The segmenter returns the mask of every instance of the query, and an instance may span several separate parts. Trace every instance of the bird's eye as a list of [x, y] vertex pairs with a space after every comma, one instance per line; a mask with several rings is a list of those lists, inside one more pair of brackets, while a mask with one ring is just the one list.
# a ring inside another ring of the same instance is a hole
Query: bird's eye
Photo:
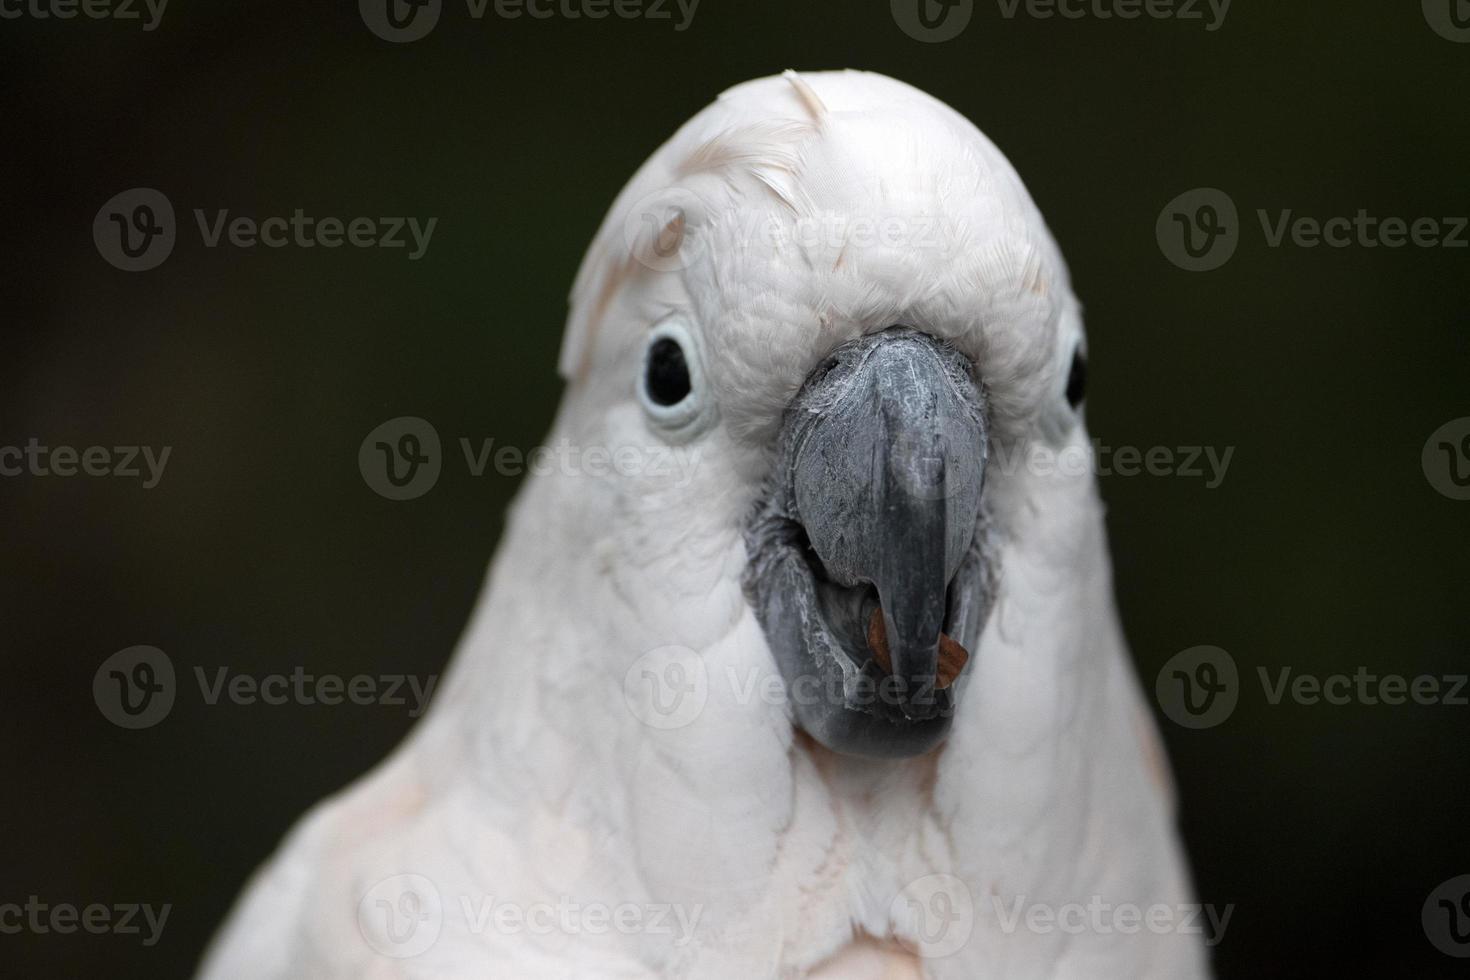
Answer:
[[679, 439], [689, 438], [703, 430], [715, 414], [711, 401], [703, 390], [703, 377], [698, 336], [680, 316], [673, 316], [656, 325], [646, 339], [637, 386], [638, 399], [652, 422], [667, 435]]
[[691, 391], [691, 380], [687, 361], [683, 349], [677, 340], [665, 336], [658, 337], [650, 344], [645, 362], [645, 377], [644, 382], [648, 397], [654, 404], [662, 406], [673, 406], [684, 400]]
[[1078, 408], [1085, 398], [1086, 378], [1086, 360], [1079, 346], [1074, 351], [1066, 387], [1066, 397], [1070, 406], [1074, 409]]

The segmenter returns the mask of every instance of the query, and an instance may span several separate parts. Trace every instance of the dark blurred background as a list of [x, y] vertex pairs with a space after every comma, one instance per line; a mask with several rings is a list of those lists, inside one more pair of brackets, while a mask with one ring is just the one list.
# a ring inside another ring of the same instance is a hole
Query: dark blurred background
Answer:
[[[1470, 671], [1469, 503], [1437, 490], [1420, 457], [1431, 432], [1470, 413], [1470, 248], [1270, 247], [1254, 215], [1446, 217], [1470, 215], [1470, 47], [1431, 29], [1432, 3], [1236, 3], [1213, 31], [1204, 20], [1037, 17], [983, 1], [957, 38], [928, 44], [905, 32], [887, 3], [702, 0], [684, 31], [672, 19], [471, 19], [462, 0], [446, 0], [437, 28], [412, 44], [381, 41], [351, 3], [172, 2], [159, 21], [0, 19], [0, 215], [5, 237], [0, 445], [173, 447], [157, 487], [120, 477], [0, 477], [0, 715], [5, 721], [0, 902], [172, 904], [160, 942], [119, 935], [0, 935], [0, 970], [12, 976], [185, 977], [250, 872], [304, 809], [379, 761], [414, 723], [406, 707], [204, 704], [193, 672], [432, 675], [442, 668], [471, 607], [517, 480], [464, 468], [457, 438], [529, 448], [545, 434], [561, 391], [554, 367], [571, 276], [607, 206], [636, 166], [681, 123], [730, 84], [790, 67], [878, 69], [926, 89], [975, 121], [1013, 160], [1060, 241], [1086, 308], [1091, 347], [1090, 430], [1107, 445], [1235, 447], [1226, 479], [1104, 476], [1120, 604], [1145, 686], [1177, 651], [1207, 643], [1229, 650], [1241, 672], [1240, 706], [1222, 725], [1191, 731], [1158, 714], [1177, 772], [1183, 824], [1202, 900], [1236, 909], [1215, 958], [1221, 977], [1458, 976], [1465, 966], [1433, 945], [1419, 914], [1432, 889], [1470, 869], [1470, 707], [1269, 703], [1255, 669], [1448, 675]], [[410, 262], [404, 249], [203, 248], [192, 209], [253, 215], [438, 217], [428, 253]], [[445, 442], [445, 471], [429, 494], [399, 503], [373, 493], [358, 470], [358, 444], [380, 422], [406, 414], [430, 419]], [[180, 696], [164, 721], [139, 731], [110, 724], [93, 698], [93, 674], [112, 653], [142, 643], [165, 650], [179, 674]], [[103, 261], [91, 230], [103, 202], [135, 186], [159, 189], [178, 211], [178, 244], [160, 267], [130, 274]], [[1223, 189], [1240, 210], [1239, 248], [1221, 269], [1191, 273], [1169, 262], [1154, 234], [1165, 203], [1196, 186]]]

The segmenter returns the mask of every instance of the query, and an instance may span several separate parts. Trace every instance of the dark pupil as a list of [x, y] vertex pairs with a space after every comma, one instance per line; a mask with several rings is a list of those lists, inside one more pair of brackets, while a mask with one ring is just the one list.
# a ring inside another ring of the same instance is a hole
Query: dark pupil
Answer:
[[654, 343], [648, 354], [646, 372], [646, 386], [649, 397], [658, 405], [671, 406], [677, 404], [689, 394], [691, 386], [688, 368], [682, 349], [676, 341], [668, 338], [661, 338]]
[[1086, 378], [1086, 363], [1080, 351], [1075, 349], [1066, 390], [1066, 397], [1071, 407], [1075, 409], [1083, 400], [1085, 396]]

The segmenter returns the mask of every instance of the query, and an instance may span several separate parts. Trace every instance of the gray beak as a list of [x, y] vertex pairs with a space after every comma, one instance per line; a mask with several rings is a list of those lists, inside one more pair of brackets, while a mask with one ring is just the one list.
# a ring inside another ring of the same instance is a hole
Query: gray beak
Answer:
[[926, 335], [907, 331], [884, 336], [840, 380], [825, 380], [831, 401], [813, 418], [797, 451], [793, 475], [796, 514], [829, 580], [845, 587], [872, 585], [880, 603], [893, 675], [903, 680], [905, 713], [918, 719], [934, 714], [940, 638], [946, 617], [948, 588], [975, 536], [986, 460], [986, 434], [973, 381], [954, 373], [951, 354]]
[[[887, 757], [917, 754], [935, 745], [949, 724], [954, 694], [950, 687], [989, 610], [988, 574], [979, 540], [988, 437], [983, 394], [967, 358], [932, 337], [908, 328], [895, 328], [845, 344], [812, 373], [784, 417], [769, 494], [747, 528], [747, 590], [789, 688], [816, 679], [830, 695], [796, 702], [796, 719], [817, 739], [837, 751]], [[944, 654], [959, 650], [959, 667]]]

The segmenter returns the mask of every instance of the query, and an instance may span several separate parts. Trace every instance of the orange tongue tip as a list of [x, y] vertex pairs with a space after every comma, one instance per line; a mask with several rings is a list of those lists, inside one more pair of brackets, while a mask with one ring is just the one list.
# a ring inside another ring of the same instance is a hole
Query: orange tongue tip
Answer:
[[[962, 645], [946, 634], [941, 632], [938, 645], [938, 660], [936, 672], [936, 688], [942, 690], [948, 688], [963, 669], [969, 658], [969, 654]], [[891, 656], [881, 609], [875, 607], [870, 618], [867, 630], [867, 642], [875, 660], [886, 673], [892, 674]]]

